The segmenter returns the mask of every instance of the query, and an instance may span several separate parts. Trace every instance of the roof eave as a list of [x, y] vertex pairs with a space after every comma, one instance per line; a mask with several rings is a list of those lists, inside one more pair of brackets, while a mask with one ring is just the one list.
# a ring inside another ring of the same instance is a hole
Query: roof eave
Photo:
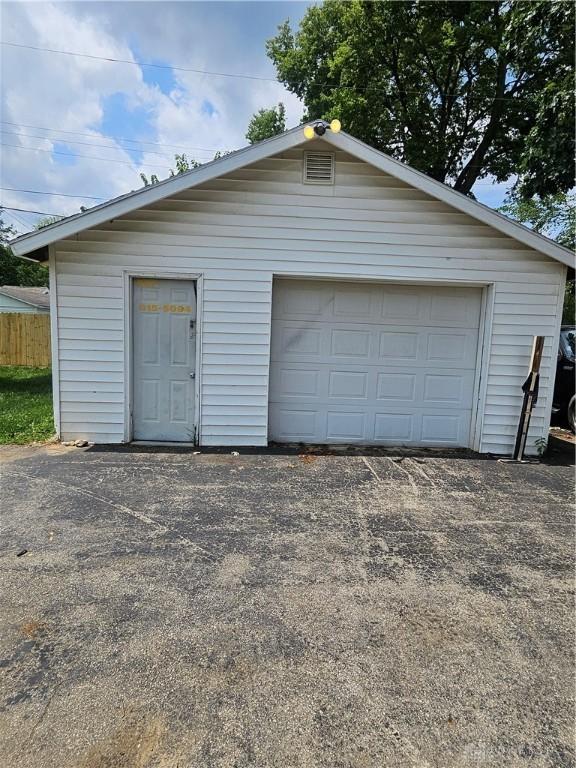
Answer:
[[300, 126], [275, 137], [243, 148], [186, 172], [164, 180], [156, 184], [128, 193], [83, 212], [54, 223], [35, 232], [24, 234], [10, 242], [14, 254], [19, 257], [28, 257], [34, 261], [45, 260], [28, 254], [35, 254], [50, 244], [128, 213], [231, 172], [242, 167], [299, 145], [305, 141]]
[[346, 133], [332, 134], [327, 131], [323, 138], [337, 147], [354, 155], [385, 172], [407, 183], [513, 238], [521, 243], [550, 257], [570, 267], [574, 267], [574, 253], [545, 236], [540, 234], [473, 199], [369, 146]]
[[[15, 255], [35, 261], [45, 261], [47, 257], [47, 246], [55, 242], [101, 224], [248, 165], [305, 143], [301, 125], [278, 136], [244, 148], [185, 173], [172, 177], [152, 186], [128, 193], [84, 212], [55, 223], [39, 231], [20, 236], [10, 243]], [[371, 147], [344, 132], [334, 134], [328, 130], [322, 138], [329, 143], [390, 174], [533, 249], [570, 267], [574, 267], [574, 254], [568, 249], [443, 184]]]

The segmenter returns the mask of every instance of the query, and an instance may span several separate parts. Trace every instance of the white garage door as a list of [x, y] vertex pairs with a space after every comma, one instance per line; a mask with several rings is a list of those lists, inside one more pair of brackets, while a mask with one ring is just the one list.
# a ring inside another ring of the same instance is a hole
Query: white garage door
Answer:
[[269, 411], [270, 439], [274, 441], [320, 443], [352, 442], [388, 444], [469, 446], [481, 300], [481, 289], [420, 286], [399, 286], [317, 281], [277, 280], [274, 285]]

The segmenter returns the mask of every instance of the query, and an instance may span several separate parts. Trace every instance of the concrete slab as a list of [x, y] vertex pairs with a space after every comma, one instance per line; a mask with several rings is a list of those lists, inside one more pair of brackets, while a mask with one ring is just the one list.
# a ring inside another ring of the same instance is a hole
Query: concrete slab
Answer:
[[360, 451], [298, 454], [292, 451], [193, 454], [156, 448], [102, 450], [52, 447], [0, 450], [2, 529], [0, 564], [1, 764], [15, 768], [282, 768], [531, 766], [574, 766], [573, 719], [573, 465], [502, 464], [466, 453]]

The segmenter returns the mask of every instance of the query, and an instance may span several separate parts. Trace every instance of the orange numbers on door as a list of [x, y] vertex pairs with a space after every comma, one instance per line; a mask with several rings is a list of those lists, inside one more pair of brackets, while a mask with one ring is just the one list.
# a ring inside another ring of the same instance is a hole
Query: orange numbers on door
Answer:
[[139, 311], [144, 312], [158, 312], [183, 314], [192, 312], [192, 308], [190, 305], [176, 304], [165, 304], [161, 305], [156, 303], [140, 303], [138, 306]]
[[164, 304], [162, 308], [162, 312], [179, 313], [191, 313], [192, 309], [190, 305], [168, 304]]

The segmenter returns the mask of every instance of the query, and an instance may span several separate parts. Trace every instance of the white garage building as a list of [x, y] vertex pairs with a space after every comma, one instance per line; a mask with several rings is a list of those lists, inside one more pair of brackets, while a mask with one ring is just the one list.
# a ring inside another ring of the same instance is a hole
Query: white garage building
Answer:
[[193, 442], [208, 446], [265, 446], [269, 441], [467, 447], [483, 452], [511, 453], [534, 334], [546, 336], [539, 401], [532, 422], [527, 449], [548, 430], [566, 271], [574, 259], [569, 251], [341, 132], [306, 141], [300, 127], [163, 182], [116, 199], [13, 241], [15, 254], [50, 263], [55, 419], [61, 439], [83, 438], [99, 443], [139, 440]]

